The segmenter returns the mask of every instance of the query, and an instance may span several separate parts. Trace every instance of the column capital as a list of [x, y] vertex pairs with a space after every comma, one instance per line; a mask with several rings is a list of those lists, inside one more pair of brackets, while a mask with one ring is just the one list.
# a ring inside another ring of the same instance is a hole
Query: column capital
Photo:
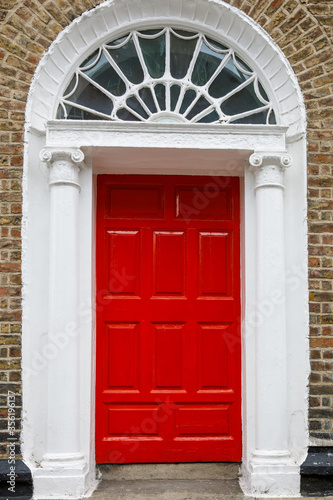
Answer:
[[57, 161], [61, 161], [61, 160], [70, 162], [76, 165], [81, 166], [84, 161], [84, 154], [79, 148], [67, 149], [60, 150], [62, 149], [48, 148], [43, 148], [39, 155], [41, 161], [46, 163], [51, 164]]
[[256, 184], [255, 189], [266, 186], [284, 188], [283, 183], [284, 170], [292, 165], [292, 157], [285, 152], [254, 152], [249, 159], [250, 170], [254, 172], [256, 180]]
[[79, 170], [84, 161], [84, 153], [79, 149], [65, 149], [63, 150], [51, 148], [44, 148], [40, 153], [39, 157], [42, 162], [47, 164], [50, 168], [49, 185], [51, 187], [55, 185], [69, 185], [80, 188], [79, 179]]

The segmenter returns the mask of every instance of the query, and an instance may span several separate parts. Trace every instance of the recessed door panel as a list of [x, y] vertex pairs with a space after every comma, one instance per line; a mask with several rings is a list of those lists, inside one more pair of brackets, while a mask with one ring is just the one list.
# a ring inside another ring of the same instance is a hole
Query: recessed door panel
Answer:
[[174, 295], [179, 296], [184, 295], [185, 277], [185, 232], [169, 231], [155, 231], [153, 244], [154, 260], [154, 295]]
[[98, 180], [97, 227], [97, 288], [96, 311], [97, 328], [96, 395], [96, 463], [182, 462], [205, 461], [241, 461], [240, 311], [239, 230], [239, 178], [169, 176], [99, 175]]
[[135, 295], [139, 293], [140, 275], [140, 231], [112, 230], [114, 231], [107, 231], [108, 243], [108, 276], [107, 287], [111, 295]]
[[155, 347], [154, 370], [156, 379], [155, 386], [156, 389], [183, 389], [184, 371], [184, 334], [185, 324], [154, 324], [155, 336]]
[[214, 296], [218, 297], [227, 295], [229, 291], [228, 288], [231, 280], [230, 277], [231, 270], [230, 241], [232, 236], [230, 233], [218, 232], [200, 232], [199, 239], [200, 250], [199, 254], [200, 268], [200, 296]]
[[219, 436], [228, 435], [229, 433], [229, 407], [226, 405], [185, 405], [179, 408], [178, 409], [178, 420], [177, 424], [178, 436], [189, 437]]
[[139, 346], [140, 342], [139, 333], [139, 324], [106, 324], [108, 338], [107, 365], [108, 371], [107, 388], [115, 390], [136, 390], [139, 386]]
[[228, 343], [227, 345], [229, 325], [203, 324], [198, 324], [198, 348], [199, 356], [198, 363], [199, 389], [203, 390], [216, 389], [221, 389], [228, 387]]

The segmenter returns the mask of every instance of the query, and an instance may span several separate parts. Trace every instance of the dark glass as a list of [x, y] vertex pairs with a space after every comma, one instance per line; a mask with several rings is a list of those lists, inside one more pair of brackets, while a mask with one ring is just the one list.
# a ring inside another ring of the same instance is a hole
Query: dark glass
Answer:
[[127, 110], [124, 108], [120, 108], [117, 113], [117, 117], [121, 120], [128, 121], [140, 121], [140, 119], [135, 116]]
[[147, 118], [149, 117], [147, 113], [139, 102], [136, 97], [132, 96], [126, 100], [126, 101], [127, 106], [140, 115], [145, 119], [149, 119]]
[[125, 36], [120, 38], [107, 43], [107, 45], [112, 46], [116, 46], [122, 44], [127, 39], [128, 35]]
[[84, 61], [80, 66], [82, 69], [86, 67], [91, 65], [94, 61], [97, 61], [99, 55], [100, 49], [97, 49], [96, 51], [87, 58]]
[[71, 80], [64, 93], [64, 97], [68, 96], [74, 89], [77, 83], [77, 77], [76, 73]]
[[66, 105], [67, 119], [76, 120], [106, 120], [106, 118], [103, 118], [88, 112], [88, 111], [83, 110], [75, 107], [75, 106]]
[[123, 73], [128, 79], [132, 83], [137, 84], [142, 82], [144, 77], [142, 68], [136, 50], [134, 43], [131, 38], [126, 44], [121, 47], [113, 49], [107, 49], [113, 59], [119, 67]]
[[221, 104], [221, 109], [225, 114], [230, 116], [248, 111], [253, 110], [260, 108], [264, 106], [262, 102], [258, 99], [255, 92], [253, 81], [244, 88], [234, 94]]
[[170, 33], [170, 68], [171, 74], [174, 78], [178, 79], [182, 79], [186, 74], [188, 70], [190, 63], [192, 59], [194, 50], [198, 41], [196, 38], [191, 40], [187, 40], [181, 39]]
[[173, 29], [173, 31], [183, 37], [189, 38], [198, 35], [194, 32], [191, 32], [183, 30], [177, 29]]
[[242, 60], [237, 56], [235, 56], [235, 59], [237, 63], [240, 67], [242, 69], [251, 73], [252, 74], [253, 72], [251, 68]]
[[155, 104], [151, 89], [149, 87], [145, 87], [139, 90], [139, 95], [149, 109], [152, 113], [157, 113], [157, 109]]
[[165, 61], [166, 57], [165, 50], [165, 36], [164, 34], [159, 37], [151, 39], [141, 38], [139, 36], [139, 41], [145, 63], [147, 67], [148, 71], [152, 78], [160, 78], [164, 75], [165, 71]]
[[217, 112], [216, 111], [212, 111], [212, 112], [208, 114], [199, 120], [198, 123], [211, 123], [219, 120], [219, 116]]
[[226, 54], [219, 54], [210, 49], [203, 41], [201, 49], [196, 61], [193, 72], [191, 77], [192, 81], [195, 85], [202, 86], [206, 84], [212, 76], [224, 58]]
[[65, 115], [64, 110], [62, 105], [60, 104], [58, 107], [56, 118], [57, 119], [65, 119]]
[[266, 124], [267, 116], [267, 110], [265, 110], [246, 117], [240, 118], [234, 121], [232, 120], [230, 121], [234, 124]]
[[74, 104], [78, 104], [85, 107], [89, 108], [92, 110], [98, 111], [107, 115], [111, 114], [113, 107], [112, 100], [103, 93], [80, 75], [78, 77], [78, 84], [75, 91], [67, 100]]
[[124, 94], [126, 90], [126, 85], [118, 74], [111, 65], [107, 59], [104, 53], [102, 53], [100, 58], [95, 66], [88, 70], [84, 71], [84, 75], [85, 74], [94, 81], [114, 95], [116, 96], [120, 96]]
[[193, 107], [186, 116], [187, 119], [190, 120], [200, 113], [205, 109], [209, 107], [210, 106], [210, 102], [205, 98], [202, 95], [198, 100]]
[[177, 105], [181, 89], [179, 85], [172, 85], [170, 89], [170, 105], [171, 111], [174, 111]]
[[220, 51], [228, 51], [229, 49], [225, 46], [219, 43], [214, 40], [213, 40], [208, 37], [206, 37], [207, 42], [214, 48]]
[[276, 119], [275, 115], [274, 110], [271, 110], [270, 114], [269, 115], [269, 124], [276, 124], [277, 122], [276, 123]]
[[143, 30], [144, 31], [140, 30], [139, 33], [141, 34], [146, 35], [150, 36], [148, 35], [153, 35], [153, 36], [158, 34], [159, 33], [163, 31], [163, 28], [161, 28], [159, 29]]
[[184, 95], [182, 104], [180, 110], [180, 114], [185, 114], [186, 111], [190, 105], [196, 97], [197, 94], [196, 93], [193, 89], [190, 89], [186, 91]]
[[154, 91], [157, 98], [158, 103], [161, 110], [162, 111], [164, 111], [166, 108], [165, 95], [165, 87], [163, 84], [159, 84], [154, 87]]
[[216, 77], [210, 86], [209, 91], [210, 95], [214, 98], [218, 98], [228, 94], [230, 92], [237, 88], [241, 84], [247, 80], [250, 77], [239, 71], [231, 57], [226, 65], [222, 70]]
[[261, 83], [259, 82], [258, 81], [258, 86], [260, 94], [264, 99], [264, 101], [265, 99], [268, 103], [269, 99]]

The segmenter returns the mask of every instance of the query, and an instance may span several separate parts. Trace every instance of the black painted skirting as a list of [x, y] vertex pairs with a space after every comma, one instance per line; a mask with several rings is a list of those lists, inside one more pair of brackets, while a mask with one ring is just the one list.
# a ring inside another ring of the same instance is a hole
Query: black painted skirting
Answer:
[[[33, 495], [33, 487], [31, 471], [22, 460], [16, 460], [14, 465], [10, 463], [7, 459], [0, 460], [0, 499], [17, 500], [30, 500]], [[7, 482], [13, 479], [13, 474], [15, 470], [15, 481], [11, 484]], [[8, 490], [13, 487], [14, 491]], [[16, 469], [9, 469], [14, 466]]]
[[308, 455], [301, 467], [301, 493], [305, 496], [320, 496], [333, 495], [333, 447], [310, 447], [308, 451]]

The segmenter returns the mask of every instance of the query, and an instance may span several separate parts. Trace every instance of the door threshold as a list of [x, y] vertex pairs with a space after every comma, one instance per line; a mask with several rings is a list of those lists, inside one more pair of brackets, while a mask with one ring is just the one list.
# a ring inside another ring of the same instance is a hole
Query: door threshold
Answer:
[[152, 464], [148, 463], [142, 464], [101, 464], [98, 466], [102, 480], [126, 480], [191, 480], [230, 479], [236, 479], [239, 477], [240, 463], [222, 462], [218, 463], [214, 462], [205, 463], [166, 463]]

